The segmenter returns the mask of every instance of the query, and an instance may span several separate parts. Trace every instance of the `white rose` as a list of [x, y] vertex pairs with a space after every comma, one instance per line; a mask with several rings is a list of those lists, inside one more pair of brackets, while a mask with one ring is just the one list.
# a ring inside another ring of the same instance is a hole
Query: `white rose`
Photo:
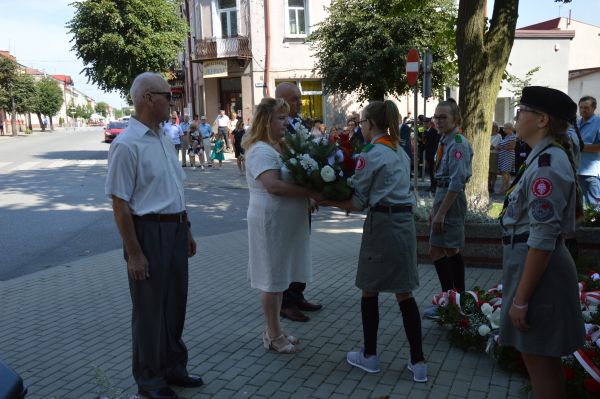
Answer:
[[336, 178], [334, 169], [330, 166], [326, 165], [321, 169], [320, 174], [324, 182], [331, 182], [335, 181]]
[[592, 314], [598, 312], [598, 306], [596, 305], [590, 305], [589, 304], [588, 309]]
[[483, 314], [487, 316], [493, 313], [493, 308], [489, 303], [485, 303], [481, 306], [481, 310]]
[[296, 158], [291, 158], [289, 161], [290, 164], [295, 166], [295, 164], [296, 166], [298, 162]]
[[493, 313], [487, 316], [488, 319], [492, 328], [496, 329], [500, 327], [500, 315], [501, 311], [498, 307]]
[[478, 333], [482, 336], [486, 336], [490, 333], [491, 329], [488, 325], [484, 324], [481, 324], [478, 329]]

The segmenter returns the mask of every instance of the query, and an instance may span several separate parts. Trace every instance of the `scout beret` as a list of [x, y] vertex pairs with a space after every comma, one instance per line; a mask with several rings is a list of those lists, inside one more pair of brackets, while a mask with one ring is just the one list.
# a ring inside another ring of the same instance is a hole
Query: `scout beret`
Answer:
[[576, 121], [577, 104], [566, 94], [561, 91], [551, 88], [539, 86], [528, 86], [523, 89], [520, 104], [528, 106], [532, 108], [546, 113], [557, 118], [570, 122]]

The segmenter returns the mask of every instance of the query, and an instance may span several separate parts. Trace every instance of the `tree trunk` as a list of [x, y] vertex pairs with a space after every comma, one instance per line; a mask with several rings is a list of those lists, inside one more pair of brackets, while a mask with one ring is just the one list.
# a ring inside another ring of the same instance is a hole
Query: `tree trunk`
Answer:
[[45, 130], [45, 125], [44, 125], [42, 120], [41, 113], [37, 112], [36, 113], [39, 123], [40, 126], [43, 133]]
[[53, 117], [51, 116], [49, 116], [50, 131], [54, 131], [53, 122]]
[[15, 103], [14, 96], [11, 95], [11, 128], [12, 136], [16, 136], [18, 135], [17, 124], [16, 104]]
[[493, 15], [487, 30], [485, 14], [486, 0], [460, 0], [456, 34], [459, 71], [459, 103], [463, 118], [461, 127], [474, 149], [473, 174], [466, 188], [466, 194], [470, 209], [477, 211], [487, 211], [489, 196], [487, 183], [489, 170], [490, 136], [493, 113], [503, 74], [513, 45], [519, 0], [495, 1]]

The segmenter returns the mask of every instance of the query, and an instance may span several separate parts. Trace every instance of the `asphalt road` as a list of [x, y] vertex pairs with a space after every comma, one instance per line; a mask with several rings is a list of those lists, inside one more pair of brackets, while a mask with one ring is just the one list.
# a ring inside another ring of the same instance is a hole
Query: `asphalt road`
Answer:
[[[74, 259], [104, 252], [122, 247], [112, 216], [111, 203], [104, 194], [104, 185], [108, 144], [102, 142], [103, 133], [101, 128], [81, 128], [76, 130], [61, 130], [11, 138], [0, 138], [0, 280], [6, 280], [47, 268], [64, 264]], [[244, 177], [240, 176], [233, 161], [226, 161], [222, 170], [193, 170], [187, 167], [186, 198], [195, 237], [203, 237], [246, 228], [246, 214], [248, 195]], [[199, 246], [211, 244], [200, 239]], [[232, 251], [236, 248], [237, 243], [231, 243]]]

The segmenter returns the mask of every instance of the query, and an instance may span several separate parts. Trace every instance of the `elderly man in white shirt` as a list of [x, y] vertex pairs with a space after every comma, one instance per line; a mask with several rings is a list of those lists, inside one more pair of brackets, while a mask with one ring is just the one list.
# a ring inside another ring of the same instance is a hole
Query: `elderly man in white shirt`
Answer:
[[225, 110], [221, 110], [215, 121], [217, 127], [217, 131], [219, 134], [223, 134], [224, 139], [226, 144], [226, 148], [229, 150], [230, 149], [229, 138], [228, 140], [230, 118], [226, 115]]
[[114, 217], [124, 244], [132, 306], [133, 375], [138, 386], [139, 394], [152, 399], [174, 399], [178, 397], [169, 385], [188, 387], [197, 387], [203, 384], [202, 378], [187, 373], [187, 349], [182, 339], [186, 310], [188, 282], [188, 258], [196, 253], [196, 244], [192, 236], [186, 210], [184, 191], [184, 173], [179, 164], [177, 153], [173, 149], [173, 143], [160, 124], [169, 117], [169, 106], [172, 101], [169, 85], [160, 75], [147, 72], [136, 77], [131, 88], [131, 95], [137, 115], [131, 118], [127, 128], [111, 144], [108, 157], [108, 172], [104, 192], [112, 199]]

